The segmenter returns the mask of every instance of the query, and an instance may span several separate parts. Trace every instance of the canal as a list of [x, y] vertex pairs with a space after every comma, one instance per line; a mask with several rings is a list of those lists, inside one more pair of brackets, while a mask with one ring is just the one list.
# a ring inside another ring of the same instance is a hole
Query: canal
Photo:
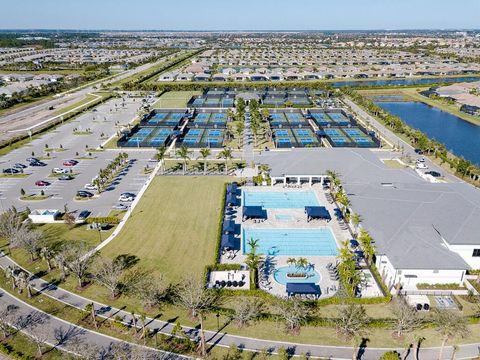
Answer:
[[480, 126], [468, 122], [456, 116], [420, 102], [408, 101], [377, 101], [376, 104], [392, 114], [401, 118], [404, 122], [412, 127], [420, 130], [430, 138], [434, 139], [443, 144], [452, 153], [458, 156], [461, 156], [480, 167]]

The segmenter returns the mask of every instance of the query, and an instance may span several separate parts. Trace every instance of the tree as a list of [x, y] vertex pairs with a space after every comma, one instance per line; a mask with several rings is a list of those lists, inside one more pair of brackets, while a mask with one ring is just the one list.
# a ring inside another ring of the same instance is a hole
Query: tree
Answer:
[[343, 285], [349, 297], [354, 297], [357, 287], [360, 283], [360, 275], [358, 270], [357, 270], [355, 258], [354, 254], [351, 252], [348, 246], [348, 241], [345, 241], [340, 249], [338, 257], [340, 263], [338, 266], [338, 272]]
[[39, 253], [41, 259], [46, 261], [49, 273], [52, 269], [52, 261], [54, 260], [56, 252], [55, 251], [52, 247], [48, 246], [45, 246], [41, 248]]
[[161, 145], [161, 146], [157, 148], [156, 159], [160, 163], [161, 167], [161, 172], [164, 173], [165, 169], [165, 160], [167, 153], [167, 149], [165, 145]]
[[350, 218], [354, 227], [354, 235], [357, 236], [358, 236], [358, 227], [362, 220], [361, 216], [357, 213], [352, 213]]
[[81, 288], [84, 286], [84, 282], [90, 266], [92, 263], [95, 254], [91, 254], [92, 248], [87, 245], [83, 242], [73, 242], [68, 245], [69, 250], [69, 254], [66, 258], [66, 264], [69, 270], [77, 277], [78, 283], [78, 287]]
[[24, 222], [24, 218], [21, 213], [17, 212], [17, 210], [13, 207], [0, 214], [0, 237], [1, 237], [8, 241], [9, 250], [14, 247], [19, 233], [30, 226], [28, 222]]
[[232, 157], [232, 151], [230, 148], [226, 147], [219, 153], [218, 158], [222, 158], [225, 159], [225, 174], [228, 174], [228, 159], [229, 161]]
[[470, 332], [468, 328], [466, 319], [455, 312], [446, 310], [440, 310], [436, 309], [433, 314], [432, 321], [437, 331], [442, 337], [442, 341], [440, 350], [439, 355], [439, 360], [443, 360], [443, 354], [444, 348], [448, 340], [453, 339], [457, 337], [462, 338], [466, 337]]
[[[398, 338], [405, 336], [403, 335], [415, 334], [415, 331], [421, 327], [423, 321], [422, 320], [415, 308], [407, 304], [403, 298], [399, 297], [393, 305], [392, 311], [395, 317], [394, 324], [394, 335]], [[412, 345], [415, 341], [414, 338], [411, 344], [410, 342], [405, 350], [405, 354], [402, 355], [402, 359], [404, 359], [407, 351]]]
[[240, 300], [235, 306], [235, 312], [233, 316], [233, 319], [236, 323], [239, 328], [246, 326], [252, 321], [253, 321], [259, 317], [261, 313], [263, 305], [264, 304], [255, 298], [248, 298]]
[[357, 348], [358, 340], [365, 335], [366, 331], [365, 330], [369, 320], [364, 307], [361, 305], [352, 304], [341, 308], [339, 311], [339, 315], [335, 322], [336, 328], [338, 333], [345, 338], [346, 341], [352, 342], [352, 360], [356, 360]]
[[375, 255], [375, 246], [373, 243], [373, 239], [369, 233], [365, 230], [361, 228], [360, 233], [358, 239], [364, 253], [365, 259], [368, 263], [370, 263]]
[[209, 148], [202, 148], [201, 150], [200, 148], [200, 152], [201, 158], [202, 158], [204, 163], [203, 164], [203, 174], [206, 175], [207, 169], [207, 159], [209, 155], [210, 157], [211, 151]]
[[285, 327], [287, 332], [291, 334], [298, 334], [300, 330], [301, 325], [306, 319], [308, 315], [307, 309], [301, 300], [297, 298], [293, 298], [288, 300], [279, 302], [276, 308], [279, 314], [285, 322]]
[[16, 235], [16, 244], [30, 254], [30, 258], [32, 262], [35, 261], [36, 257], [38, 253], [41, 248], [41, 242], [43, 238], [43, 233], [39, 230], [33, 230], [28, 227], [22, 227]]
[[263, 258], [261, 255], [257, 254], [257, 252], [259, 245], [259, 240], [252, 238], [247, 242], [251, 250], [247, 253], [245, 261], [246, 265], [250, 268], [250, 281], [253, 282], [254, 286], [257, 287], [257, 275], [258, 267]]
[[123, 262], [118, 259], [111, 259], [107, 258], [99, 257], [96, 262], [94, 267], [94, 279], [99, 283], [104, 286], [111, 291], [111, 297], [113, 298], [117, 297], [119, 292], [125, 266], [124, 262]]
[[124, 277], [124, 287], [128, 293], [136, 297], [143, 302], [141, 303], [145, 309], [150, 309], [156, 306], [160, 306], [167, 298], [170, 292], [170, 288], [161, 274], [152, 275], [150, 270], [134, 269], [126, 274]]
[[178, 149], [176, 153], [178, 157], [180, 157], [183, 161], [183, 175], [185, 175], [187, 166], [187, 162], [190, 160], [190, 156], [191, 152], [187, 147], [183, 145]]
[[16, 305], [10, 304], [1, 308], [0, 313], [0, 330], [2, 333], [4, 338], [7, 338], [11, 333], [13, 329], [11, 325], [13, 322], [17, 312], [18, 308]]
[[181, 306], [188, 310], [191, 317], [200, 319], [200, 348], [202, 357], [206, 355], [206, 344], [204, 332], [204, 319], [205, 313], [219, 303], [220, 299], [218, 293], [205, 288], [202, 277], [197, 275], [193, 275], [185, 278], [179, 285], [176, 291], [176, 302]]

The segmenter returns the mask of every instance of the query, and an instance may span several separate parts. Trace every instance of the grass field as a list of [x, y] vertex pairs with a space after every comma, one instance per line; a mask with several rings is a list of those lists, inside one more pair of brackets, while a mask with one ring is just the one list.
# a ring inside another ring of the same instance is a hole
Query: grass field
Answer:
[[215, 257], [216, 240], [221, 206], [222, 189], [228, 178], [224, 177], [156, 177], [151, 184], [119, 235], [102, 250], [102, 254], [113, 257], [122, 254], [131, 254], [139, 257], [141, 265], [161, 272], [169, 282], [179, 281], [186, 275], [194, 273], [203, 273], [205, 266], [212, 263]]
[[152, 105], [152, 108], [186, 108], [187, 104], [191, 97], [197, 95], [201, 95], [201, 91], [170, 91], [172, 92], [167, 92], [162, 95], [157, 102]]

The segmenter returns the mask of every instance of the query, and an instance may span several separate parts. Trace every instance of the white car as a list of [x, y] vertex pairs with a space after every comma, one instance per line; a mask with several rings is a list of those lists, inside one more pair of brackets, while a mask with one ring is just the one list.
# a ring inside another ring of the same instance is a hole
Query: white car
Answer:
[[124, 194], [119, 197], [119, 202], [130, 202], [134, 200], [135, 198], [135, 196], [130, 195], [126, 195]]
[[428, 169], [428, 167], [425, 163], [421, 162], [417, 162], [416, 167], [418, 169]]
[[83, 187], [87, 190], [97, 190], [97, 187], [95, 185], [91, 184], [87, 183], [89, 184], [87, 184]]
[[417, 159], [417, 163], [424, 163], [425, 162], [425, 158], [423, 157]]
[[52, 171], [53, 173], [58, 174], [65, 174], [69, 173], [69, 170], [68, 169], [58, 168], [54, 168]]

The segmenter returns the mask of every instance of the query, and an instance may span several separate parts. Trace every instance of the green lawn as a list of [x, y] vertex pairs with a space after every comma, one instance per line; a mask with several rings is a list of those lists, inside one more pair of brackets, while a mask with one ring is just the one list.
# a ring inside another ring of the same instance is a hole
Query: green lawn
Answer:
[[179, 280], [186, 275], [194, 273], [203, 273], [205, 265], [213, 263], [215, 257], [216, 239], [221, 206], [221, 200], [223, 187], [228, 178], [224, 177], [156, 177], [153, 181], [119, 235], [108, 245], [102, 250], [102, 254], [113, 257], [122, 254], [131, 254], [137, 256], [140, 260], [140, 264], [148, 268], [160, 271], [170, 283]]
[[165, 93], [161, 96], [157, 102], [152, 105], [152, 108], [186, 108], [188, 101], [193, 97], [191, 96], [201, 95], [201, 91], [171, 91]]

